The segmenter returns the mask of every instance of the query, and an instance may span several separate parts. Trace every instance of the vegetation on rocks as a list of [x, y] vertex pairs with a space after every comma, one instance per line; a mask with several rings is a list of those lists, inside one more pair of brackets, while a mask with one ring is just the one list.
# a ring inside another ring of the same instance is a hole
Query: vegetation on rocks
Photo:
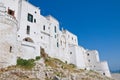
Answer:
[[40, 56], [36, 56], [36, 60], [40, 60], [41, 57]]
[[35, 59], [29, 59], [27, 60], [19, 58], [17, 60], [17, 64], [18, 65], [9, 67], [2, 69], [0, 69], [0, 80], [114, 80], [110, 78], [109, 78], [98, 73], [94, 71], [90, 71], [82, 69], [77, 69], [75, 65], [73, 64], [68, 64], [63, 62], [58, 59], [49, 57], [44, 51], [44, 50], [40, 53], [42, 53], [40, 58], [40, 56], [35, 57], [37, 58]]

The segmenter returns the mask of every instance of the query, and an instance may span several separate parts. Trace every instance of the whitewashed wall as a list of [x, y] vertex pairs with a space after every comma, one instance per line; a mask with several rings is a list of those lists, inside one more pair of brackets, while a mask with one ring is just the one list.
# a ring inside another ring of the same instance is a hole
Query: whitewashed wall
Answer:
[[[17, 43], [16, 39], [17, 27], [17, 23], [16, 19], [12, 16], [5, 13], [4, 9], [2, 9], [0, 8], [0, 69], [2, 67], [6, 67], [11, 65], [15, 65], [16, 63], [17, 49], [16, 45]], [[4, 5], [3, 5], [0, 6], [1, 7], [4, 7]]]

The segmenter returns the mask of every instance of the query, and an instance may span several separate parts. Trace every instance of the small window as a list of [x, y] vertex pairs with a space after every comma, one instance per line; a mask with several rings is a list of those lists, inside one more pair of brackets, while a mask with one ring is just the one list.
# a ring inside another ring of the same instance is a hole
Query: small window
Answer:
[[55, 33], [57, 32], [56, 27], [55, 25], [54, 29]]
[[45, 30], [45, 25], [43, 25], [43, 30]]
[[47, 28], [50, 29], [50, 27]]
[[27, 37], [22, 40], [24, 41], [33, 43], [33, 40], [31, 38]]
[[26, 33], [29, 34], [30, 34], [30, 26], [27, 26], [27, 28]]
[[20, 37], [20, 35], [17, 36]]
[[28, 14], [27, 20], [30, 22], [33, 22], [33, 15], [29, 13]]
[[105, 73], [102, 74], [105, 75]]
[[9, 51], [11, 54], [12, 50], [12, 46], [11, 45]]
[[76, 43], [76, 38], [75, 41]]
[[87, 61], [90, 62], [90, 60]]
[[36, 23], [36, 19], [34, 19], [34, 23]]
[[72, 54], [72, 52], [69, 53]]
[[56, 38], [56, 34], [54, 37]]
[[42, 39], [43, 39], [42, 35], [41, 38]]
[[60, 42], [60, 43], [62, 47], [62, 39]]
[[25, 37], [25, 41], [28, 41], [27, 37], [26, 39]]
[[72, 39], [73, 41], [73, 36]]
[[59, 43], [57, 41], [57, 47], [59, 47]]
[[89, 56], [89, 53], [86, 55]]
[[64, 62], [67, 64], [67, 61]]
[[14, 16], [14, 11], [10, 9], [8, 9], [8, 14]]

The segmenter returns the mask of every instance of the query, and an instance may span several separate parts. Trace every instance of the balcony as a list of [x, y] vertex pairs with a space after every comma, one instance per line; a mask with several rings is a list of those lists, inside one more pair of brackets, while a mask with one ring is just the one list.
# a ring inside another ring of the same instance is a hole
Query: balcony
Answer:
[[12, 24], [16, 24], [17, 26], [17, 21], [15, 17], [11, 15], [9, 15], [3, 8], [5, 7], [2, 7], [2, 9], [0, 5], [0, 22], [3, 23]]

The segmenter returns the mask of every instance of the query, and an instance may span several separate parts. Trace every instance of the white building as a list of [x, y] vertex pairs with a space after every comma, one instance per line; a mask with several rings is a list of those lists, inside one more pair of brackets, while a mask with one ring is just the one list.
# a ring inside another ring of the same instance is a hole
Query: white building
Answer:
[[106, 76], [110, 77], [110, 74], [107, 62], [100, 62], [98, 53], [97, 51], [93, 51], [87, 50], [82, 47], [78, 45], [78, 40], [77, 36], [66, 30], [62, 30], [62, 32], [59, 28], [59, 23], [56, 19], [51, 16], [47, 16], [45, 17], [41, 15], [40, 10], [38, 7], [36, 7], [25, 0], [0, 0], [0, 56], [0, 67], [6, 67], [11, 65], [15, 65], [17, 57], [20, 57], [26, 59], [35, 58], [36, 56], [40, 56], [41, 49], [44, 49], [47, 54], [52, 57], [57, 58], [63, 61], [64, 62], [75, 64], [78, 68], [95, 70]]

